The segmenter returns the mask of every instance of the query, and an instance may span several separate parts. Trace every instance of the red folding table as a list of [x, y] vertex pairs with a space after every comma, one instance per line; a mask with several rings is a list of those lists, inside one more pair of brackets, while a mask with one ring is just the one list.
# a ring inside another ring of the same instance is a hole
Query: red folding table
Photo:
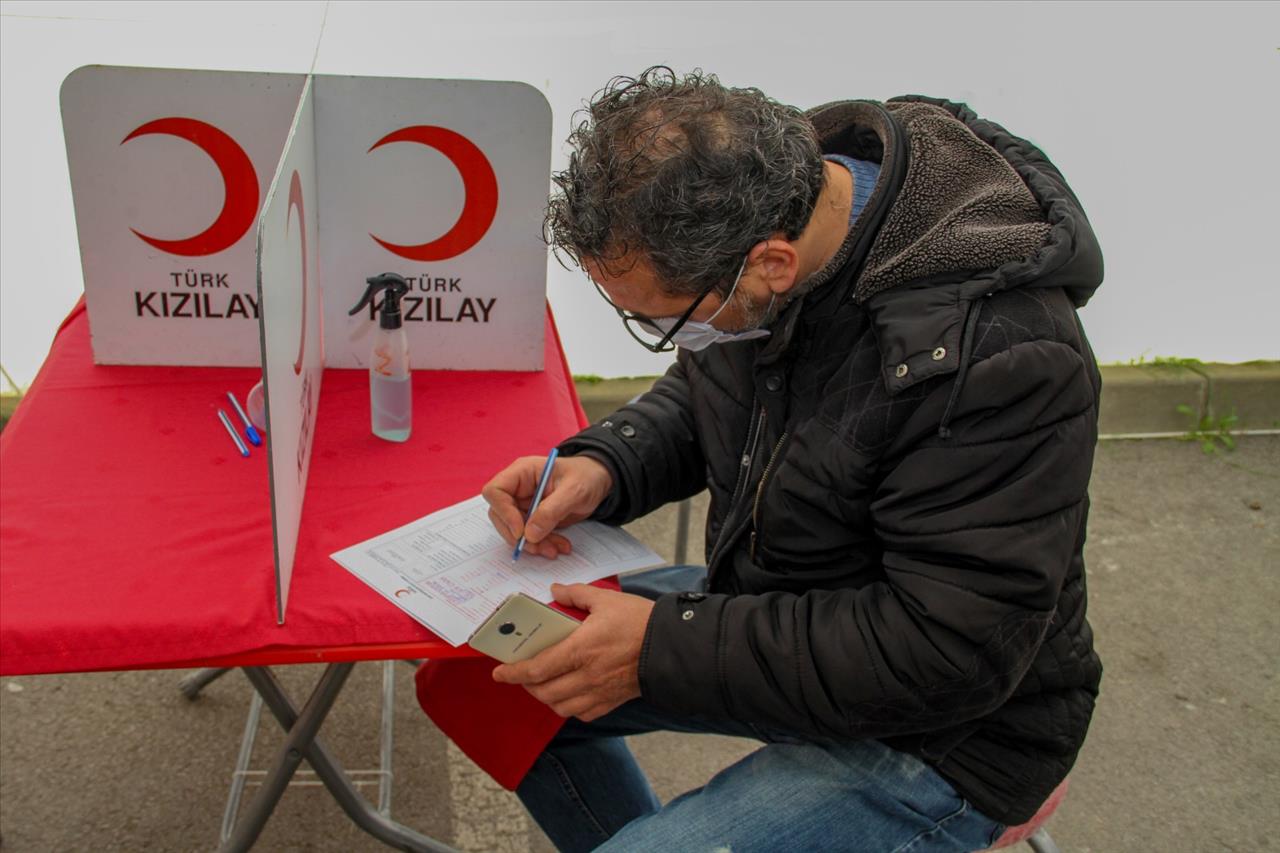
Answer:
[[[389, 820], [360, 795], [316, 735], [356, 661], [470, 656], [420, 626], [330, 559], [329, 554], [475, 494], [493, 473], [519, 455], [540, 455], [586, 423], [548, 309], [544, 372], [415, 372], [413, 435], [405, 445], [384, 442], [369, 433], [367, 374], [352, 369], [325, 372], [286, 620], [276, 625], [266, 448], [243, 460], [215, 415], [230, 390], [242, 397], [258, 379], [257, 369], [106, 366], [92, 364], [88, 318], [81, 304], [62, 325], [41, 372], [0, 437], [0, 675], [196, 667], [241, 668], [288, 734], [257, 796], [223, 849], [249, 849], [304, 756], [352, 820], [377, 838], [405, 850], [448, 850], [446, 846]], [[287, 697], [267, 666], [317, 662], [329, 665], [300, 712]]]

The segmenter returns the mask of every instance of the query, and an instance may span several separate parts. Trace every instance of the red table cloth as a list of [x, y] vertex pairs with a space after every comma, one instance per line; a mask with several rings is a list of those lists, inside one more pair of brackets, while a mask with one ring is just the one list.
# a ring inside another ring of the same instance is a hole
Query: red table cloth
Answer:
[[[544, 372], [415, 371], [413, 435], [405, 444], [390, 444], [370, 434], [367, 372], [329, 369], [324, 375], [286, 622], [276, 625], [266, 448], [241, 458], [215, 415], [230, 390], [242, 399], [259, 377], [258, 369], [103, 366], [92, 363], [88, 317], [81, 303], [63, 323], [39, 375], [0, 438], [0, 675], [172, 667], [260, 665], [301, 662], [475, 655], [467, 647], [451, 648], [329, 558], [329, 554], [476, 494], [494, 473], [519, 455], [540, 455], [586, 423], [548, 310]], [[513, 734], [520, 754], [487, 753], [483, 731], [464, 732], [459, 746], [511, 788], [560, 722], [519, 688], [480, 682], [495, 663], [474, 658], [458, 668], [462, 692], [442, 690], [449, 708], [433, 710], [439, 719], [477, 719], [467, 709], [495, 706], [489, 688], [531, 710], [532, 720]], [[450, 678], [447, 666], [424, 673], [424, 679]]]

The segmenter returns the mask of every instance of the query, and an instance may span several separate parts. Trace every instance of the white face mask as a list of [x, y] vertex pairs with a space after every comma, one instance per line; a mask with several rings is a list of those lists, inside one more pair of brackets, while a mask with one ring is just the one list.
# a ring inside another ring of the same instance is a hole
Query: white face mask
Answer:
[[[678, 347], [693, 351], [701, 350], [711, 345], [766, 337], [771, 334], [769, 330], [760, 328], [736, 332], [729, 332], [716, 329], [709, 322], [687, 321], [670, 339]], [[661, 331], [658, 337], [664, 336], [678, 318], [656, 318], [649, 321]]]
[[[770, 330], [758, 328], [734, 332], [722, 331], [712, 326], [710, 322], [730, 304], [745, 268], [745, 259], [729, 292], [720, 306], [706, 321], [687, 320], [670, 339], [678, 347], [692, 351], [699, 351], [711, 345], [762, 338], [771, 335]], [[678, 316], [677, 317], [652, 318], [643, 326], [651, 326], [654, 330], [655, 337], [663, 337], [679, 321]], [[767, 317], [773, 306], [777, 294], [771, 294], [770, 303], [764, 315]]]

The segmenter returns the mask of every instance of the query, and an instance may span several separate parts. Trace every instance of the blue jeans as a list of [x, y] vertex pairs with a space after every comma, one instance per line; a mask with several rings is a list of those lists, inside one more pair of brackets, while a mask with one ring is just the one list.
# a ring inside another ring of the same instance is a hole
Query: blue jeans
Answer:
[[[590, 723], [570, 718], [515, 791], [537, 823], [561, 851], [717, 851], [783, 853], [787, 851], [861, 851], [872, 853], [981, 850], [992, 844], [1005, 827], [982, 814], [955, 792], [949, 783], [919, 759], [872, 740], [836, 742], [798, 736], [744, 722], [674, 716], [637, 699]], [[766, 745], [714, 776], [708, 783], [661, 805], [622, 737], [657, 730], [728, 735], [758, 739]], [[623, 590], [653, 597], [663, 592], [704, 589], [705, 568], [671, 567], [622, 578]]]

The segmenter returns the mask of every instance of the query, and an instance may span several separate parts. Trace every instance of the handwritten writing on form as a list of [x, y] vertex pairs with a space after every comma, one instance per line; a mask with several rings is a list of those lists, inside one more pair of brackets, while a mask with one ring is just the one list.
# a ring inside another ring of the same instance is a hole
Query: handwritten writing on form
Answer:
[[572, 542], [572, 553], [550, 560], [525, 551], [518, 562], [512, 559], [512, 548], [496, 533], [488, 517], [488, 504], [478, 496], [331, 555], [333, 559], [421, 623], [453, 645], [460, 645], [510, 595], [521, 591], [543, 602], [551, 602], [550, 584], [588, 583], [617, 573], [662, 564], [662, 558], [622, 529], [586, 521], [558, 531]]

